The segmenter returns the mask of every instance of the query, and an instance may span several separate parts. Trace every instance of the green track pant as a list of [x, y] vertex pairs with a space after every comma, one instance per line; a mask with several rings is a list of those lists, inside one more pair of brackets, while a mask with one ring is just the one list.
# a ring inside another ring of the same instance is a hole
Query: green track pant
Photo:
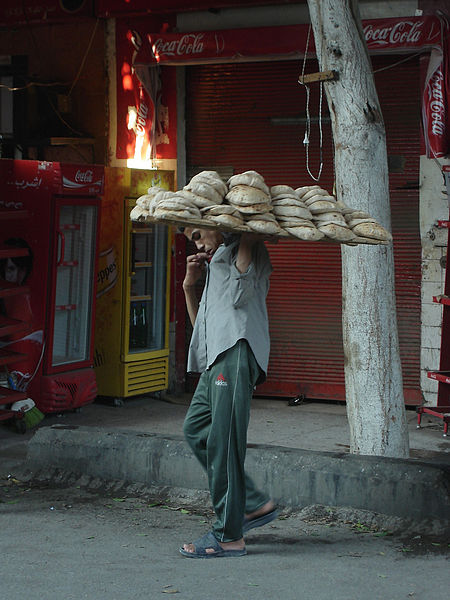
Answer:
[[213, 526], [213, 532], [218, 540], [224, 542], [233, 541], [242, 538], [242, 526], [244, 514], [253, 512], [267, 502], [269, 498], [258, 490], [245, 472], [244, 463], [246, 452], [250, 405], [253, 389], [260, 372], [252, 351], [245, 340], [239, 340], [236, 345], [220, 355], [214, 364], [201, 375], [184, 423], [184, 433], [188, 443], [207, 473], [211, 498], [217, 519]]

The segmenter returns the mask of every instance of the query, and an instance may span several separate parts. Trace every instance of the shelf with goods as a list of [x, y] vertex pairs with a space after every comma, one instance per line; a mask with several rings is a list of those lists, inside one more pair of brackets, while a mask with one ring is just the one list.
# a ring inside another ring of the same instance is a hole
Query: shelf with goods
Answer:
[[[25, 334], [29, 331], [29, 323], [10, 317], [5, 314], [0, 314], [0, 346], [0, 368], [5, 370], [6, 376], [8, 372], [8, 365], [23, 360], [26, 356], [20, 353], [8, 350], [8, 344], [3, 342], [2, 338], [8, 338], [12, 335]], [[4, 385], [0, 385], [0, 421], [14, 420], [18, 431], [25, 430], [21, 426], [24, 413], [10, 409], [15, 402], [27, 399], [27, 394]], [[0, 279], [0, 300], [2, 303], [5, 298], [10, 298], [29, 293], [29, 288], [20, 284]], [[28, 248], [10, 246], [6, 244], [0, 244], [0, 259], [14, 258], [28, 256], [29, 252]], [[20, 218], [26, 218], [28, 215], [27, 211], [0, 211], [0, 222]]]
[[[450, 420], [450, 275], [449, 271], [450, 267], [450, 259], [448, 255], [448, 243], [447, 246], [447, 251], [444, 294], [433, 297], [433, 302], [440, 304], [443, 310], [441, 339], [440, 362], [439, 369], [427, 372], [428, 378], [438, 381], [438, 389], [436, 405], [432, 406], [421, 406], [417, 407], [418, 420], [417, 427], [420, 428], [422, 415], [427, 414], [437, 418], [442, 419], [444, 426], [443, 436], [447, 437]], [[450, 220], [438, 220], [438, 227], [448, 229], [450, 237]]]

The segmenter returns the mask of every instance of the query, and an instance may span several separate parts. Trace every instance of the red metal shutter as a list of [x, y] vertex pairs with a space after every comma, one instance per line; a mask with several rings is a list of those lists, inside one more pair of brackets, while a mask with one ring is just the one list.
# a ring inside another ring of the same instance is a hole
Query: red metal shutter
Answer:
[[[187, 69], [187, 94], [186, 127], [188, 174], [206, 166], [236, 173], [254, 169], [264, 175], [267, 185], [286, 184], [296, 187], [315, 183], [306, 171], [304, 144], [306, 96], [304, 88], [297, 83], [302, 66], [294, 61], [194, 66]], [[274, 268], [268, 300], [271, 334], [271, 356], [267, 382], [257, 390], [261, 395], [288, 396], [303, 394], [310, 398], [345, 399], [341, 315], [341, 261], [339, 245], [290, 241], [268, 246]], [[418, 219], [419, 123], [419, 70], [417, 60], [413, 59], [399, 67], [380, 72], [376, 77], [388, 135], [388, 153], [394, 156], [393, 163], [399, 172], [390, 176], [400, 340], [406, 397], [409, 402], [419, 402], [420, 320], [420, 296], [421, 259]], [[333, 188], [333, 155], [331, 131], [325, 96], [322, 111], [324, 165], [320, 185], [331, 192]], [[318, 118], [319, 106], [319, 85], [315, 84], [311, 89], [310, 112], [311, 118], [310, 171], [316, 175], [320, 164]], [[395, 57], [374, 58], [374, 69], [394, 63]], [[310, 60], [306, 72], [317, 71], [317, 63]]]

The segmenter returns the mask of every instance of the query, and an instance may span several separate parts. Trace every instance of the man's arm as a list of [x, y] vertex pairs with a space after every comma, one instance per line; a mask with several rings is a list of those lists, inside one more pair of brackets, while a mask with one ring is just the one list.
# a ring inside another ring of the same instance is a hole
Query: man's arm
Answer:
[[237, 269], [241, 273], [245, 273], [249, 266], [252, 261], [252, 249], [258, 238], [257, 234], [242, 234], [240, 241], [235, 264]]
[[195, 285], [198, 280], [201, 276], [203, 272], [207, 255], [206, 253], [199, 253], [187, 257], [187, 263], [186, 274], [183, 283], [183, 289], [185, 296], [186, 304], [188, 313], [192, 326], [194, 326], [198, 311], [199, 303], [196, 292]]

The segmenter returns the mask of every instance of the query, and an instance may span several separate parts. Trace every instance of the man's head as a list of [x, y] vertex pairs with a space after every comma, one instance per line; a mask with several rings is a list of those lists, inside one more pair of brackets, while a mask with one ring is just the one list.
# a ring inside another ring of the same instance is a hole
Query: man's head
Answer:
[[210, 257], [212, 257], [216, 250], [224, 241], [223, 235], [218, 230], [212, 230], [186, 227], [182, 229], [184, 234], [190, 241], [193, 241], [200, 252], [205, 252]]

